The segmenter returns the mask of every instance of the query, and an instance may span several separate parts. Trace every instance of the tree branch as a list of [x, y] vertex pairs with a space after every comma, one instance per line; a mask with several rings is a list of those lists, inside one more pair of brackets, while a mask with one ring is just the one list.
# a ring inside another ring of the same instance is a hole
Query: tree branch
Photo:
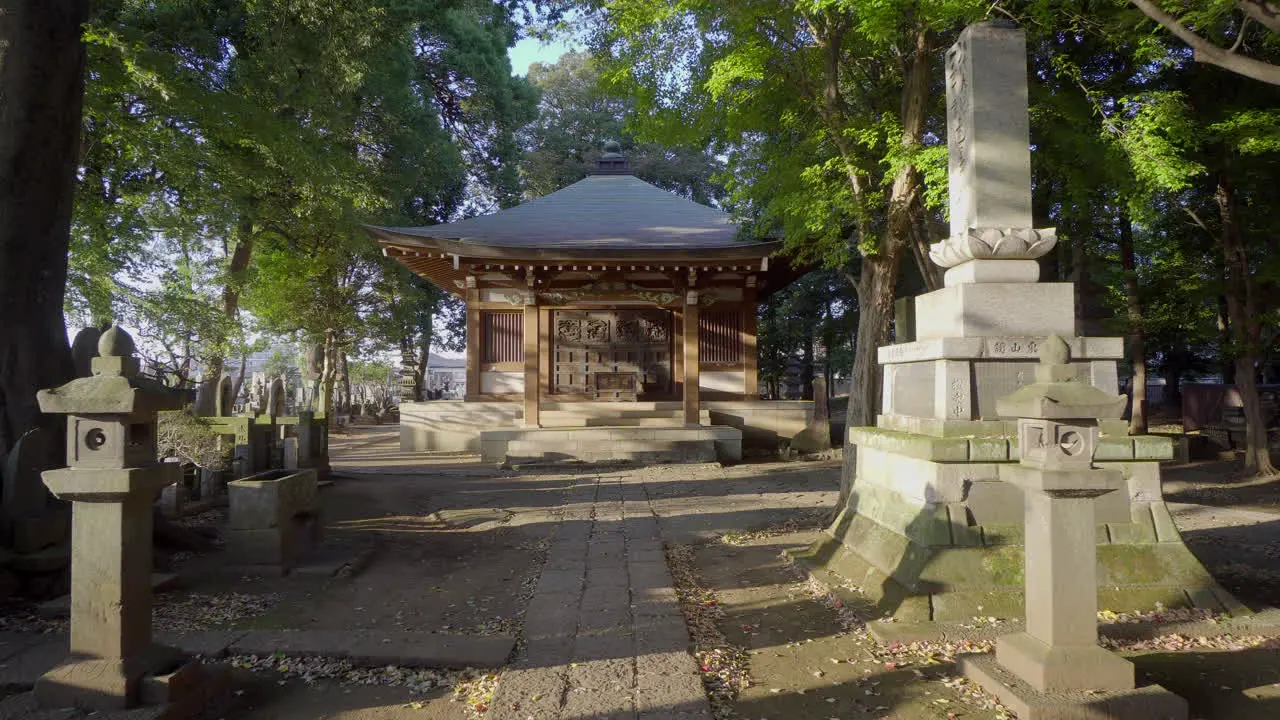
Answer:
[[[1234, 73], [1270, 84], [1280, 85], [1280, 66], [1274, 65], [1231, 53], [1201, 37], [1181, 23], [1150, 0], [1130, 0], [1130, 3], [1192, 48], [1195, 61], [1220, 67]], [[1246, 4], [1253, 4], [1252, 0], [1241, 0], [1242, 9]]]
[[1243, 12], [1251, 19], [1267, 27], [1274, 32], [1280, 33], [1280, 7], [1266, 0], [1239, 0], [1238, 4]]

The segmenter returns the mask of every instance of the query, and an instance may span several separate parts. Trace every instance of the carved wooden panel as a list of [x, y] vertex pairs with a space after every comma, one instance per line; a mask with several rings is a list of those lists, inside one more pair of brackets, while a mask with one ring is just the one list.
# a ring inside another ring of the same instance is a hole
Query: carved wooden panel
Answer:
[[634, 373], [640, 380], [639, 394], [653, 396], [670, 394], [672, 373], [671, 312], [657, 309], [636, 310], [555, 310], [552, 314], [552, 336], [554, 363], [551, 385], [553, 393], [595, 395], [595, 374]]

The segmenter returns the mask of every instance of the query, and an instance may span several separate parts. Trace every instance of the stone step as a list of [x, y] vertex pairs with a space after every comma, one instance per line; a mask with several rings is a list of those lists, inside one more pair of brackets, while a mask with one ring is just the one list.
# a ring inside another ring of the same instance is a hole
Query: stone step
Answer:
[[554, 460], [574, 460], [586, 462], [616, 461], [621, 460], [651, 463], [672, 463], [713, 462], [717, 460], [715, 442], [711, 440], [612, 440], [579, 445], [550, 443], [539, 441], [514, 441], [508, 444], [506, 462], [513, 465]]
[[539, 405], [543, 412], [576, 412], [599, 413], [606, 412], [612, 414], [623, 412], [673, 412], [682, 410], [683, 406], [682, 401], [642, 401], [630, 402], [590, 401], [588, 402], [544, 402]]
[[[659, 413], [618, 416], [579, 416], [544, 413], [539, 417], [543, 427], [679, 427], [685, 425], [683, 413]], [[703, 411], [700, 415], [700, 423], [706, 425], [710, 425], [710, 412]]]

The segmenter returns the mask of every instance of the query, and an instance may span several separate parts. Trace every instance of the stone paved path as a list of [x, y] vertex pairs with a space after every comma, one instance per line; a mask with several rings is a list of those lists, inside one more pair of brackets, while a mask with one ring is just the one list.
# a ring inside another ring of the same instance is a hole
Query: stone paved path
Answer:
[[523, 720], [711, 718], [694, 658], [688, 653], [690, 642], [664, 556], [658, 522], [642, 484], [615, 477], [584, 477], [567, 491], [563, 522], [548, 552], [546, 564], [525, 615], [524, 644], [513, 665], [504, 673], [492, 705], [496, 717]]

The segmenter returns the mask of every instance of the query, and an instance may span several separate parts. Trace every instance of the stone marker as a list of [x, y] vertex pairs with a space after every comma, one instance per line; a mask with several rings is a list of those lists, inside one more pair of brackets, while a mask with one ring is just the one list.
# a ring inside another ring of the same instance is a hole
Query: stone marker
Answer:
[[199, 417], [211, 417], [217, 415], [217, 398], [218, 382], [212, 378], [206, 378], [199, 381], [194, 407], [194, 414]]
[[[1113, 696], [1136, 689], [1133, 663], [1097, 645], [1097, 572], [1094, 498], [1124, 488], [1121, 472], [1093, 467], [1099, 436], [1098, 419], [1119, 419], [1127, 400], [1077, 381], [1065, 340], [1051, 335], [1042, 346], [1034, 382], [999, 400], [1000, 414], [1016, 418], [1021, 456], [1019, 463], [1000, 467], [1001, 479], [1022, 489], [1025, 497], [1025, 631], [999, 637], [994, 662], [1022, 682], [1009, 682], [990, 672], [991, 659], [962, 661], [968, 675], [1002, 698], [1021, 720], [1078, 717], [1081, 709], [1104, 700], [1113, 708], [1126, 707]], [[1147, 690], [1132, 708], [1098, 717], [1187, 718], [1187, 704], [1174, 694]], [[1046, 703], [1035, 702], [1043, 693], [1092, 692], [1074, 701], [1063, 696]], [[1112, 698], [1097, 697], [1099, 691], [1114, 693]]]
[[75, 377], [88, 377], [92, 374], [91, 365], [91, 359], [98, 354], [97, 347], [101, 334], [97, 328], [87, 327], [79, 331], [73, 340], [71, 348]]
[[299, 469], [299, 439], [296, 437], [287, 437], [282, 440], [282, 468], [289, 470], [295, 470]]
[[401, 356], [400, 379], [400, 402], [415, 402], [420, 399], [417, 395], [417, 382], [416, 375], [418, 368], [417, 359], [412, 350], [404, 350]]
[[99, 338], [99, 356], [92, 359], [93, 376], [37, 393], [41, 412], [68, 415], [67, 468], [46, 471], [42, 477], [55, 496], [73, 503], [70, 657], [36, 682], [35, 695], [41, 707], [54, 708], [73, 706], [96, 710], [122, 709], [138, 704], [140, 687], [144, 677], [165, 675], [184, 666], [181, 652], [151, 642], [152, 502], [162, 488], [179, 480], [179, 466], [156, 461], [157, 411], [179, 409], [182, 398], [139, 376], [132, 337], [114, 325]]
[[46, 509], [49, 493], [40, 479], [41, 472], [55, 466], [53, 444], [50, 434], [41, 428], [35, 428], [22, 435], [6, 457], [4, 464], [0, 468], [3, 472], [3, 485], [0, 489], [0, 495], [3, 499], [2, 510], [7, 526], [11, 527], [16, 519], [40, 514]]
[[233, 382], [229, 376], [224, 375], [218, 382], [216, 395], [215, 414], [219, 417], [230, 417], [233, 411], [235, 399], [234, 394], [234, 386]]
[[271, 381], [267, 395], [266, 405], [263, 411], [273, 419], [284, 415], [285, 389], [284, 381], [280, 378], [276, 378]]

